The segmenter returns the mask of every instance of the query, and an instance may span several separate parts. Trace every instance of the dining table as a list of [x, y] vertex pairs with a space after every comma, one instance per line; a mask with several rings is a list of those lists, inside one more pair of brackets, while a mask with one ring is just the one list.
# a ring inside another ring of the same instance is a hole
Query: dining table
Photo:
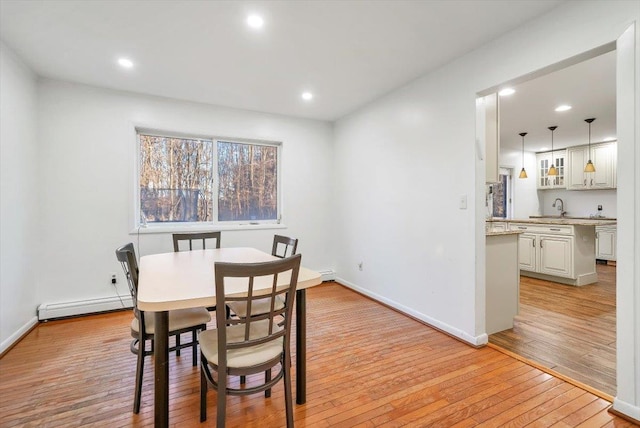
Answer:
[[[168, 312], [172, 310], [199, 307], [211, 307], [216, 305], [215, 284], [215, 262], [252, 263], [276, 260], [277, 257], [254, 248], [242, 247], [184, 251], [141, 256], [139, 264], [139, 280], [137, 298], [137, 305], [140, 310], [154, 313], [155, 328], [154, 347], [154, 423], [156, 427], [169, 427], [169, 365], [168, 361], [169, 347]], [[318, 285], [322, 282], [320, 273], [301, 266], [298, 277], [296, 292], [296, 316], [296, 404], [306, 403], [306, 289]], [[225, 288], [225, 295], [241, 295], [247, 292], [244, 282], [236, 282]], [[256, 290], [271, 288], [271, 282], [267, 280], [255, 285]], [[291, 277], [290, 273], [279, 276], [278, 282], [285, 285]]]

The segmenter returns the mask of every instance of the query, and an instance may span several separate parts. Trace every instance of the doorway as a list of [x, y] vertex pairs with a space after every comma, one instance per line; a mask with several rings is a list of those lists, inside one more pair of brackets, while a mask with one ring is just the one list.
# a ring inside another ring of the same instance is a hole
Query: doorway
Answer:
[[[489, 336], [489, 342], [501, 346], [559, 374], [572, 379], [609, 399], [616, 395], [616, 290], [616, 266], [597, 266], [599, 282], [591, 286], [575, 287], [521, 276], [520, 295], [521, 316], [516, 317], [514, 328]], [[535, 185], [539, 171], [527, 166], [533, 185], [523, 186], [519, 179], [510, 180], [511, 175], [501, 169], [498, 182], [491, 186], [493, 217], [511, 218], [514, 211], [519, 212], [519, 218], [537, 215], [553, 215], [550, 207], [553, 200], [558, 197], [571, 201], [569, 205], [574, 211], [571, 215], [588, 217], [595, 213], [598, 203], [589, 201], [587, 192], [570, 191], [560, 186], [550, 189], [541, 189]], [[559, 116], [548, 115], [542, 122], [532, 121], [529, 129], [523, 124], [514, 125], [506, 123], [509, 136], [517, 137], [519, 131], [527, 132], [530, 145], [527, 149], [529, 159], [537, 157], [536, 153], [549, 151], [550, 147], [546, 146], [549, 127], [559, 125], [561, 130], [569, 130], [573, 124], [555, 122], [560, 121]], [[537, 199], [539, 212], [530, 212], [525, 215], [512, 206], [514, 190], [516, 202]], [[602, 62], [605, 54], [612, 59], [615, 67], [615, 49], [605, 53], [599, 52], [588, 59], [554, 71], [563, 72], [575, 66], [580, 67], [589, 61]], [[509, 151], [500, 155], [501, 160], [515, 158], [519, 163], [521, 155], [524, 164], [525, 141], [514, 139], [517, 143], [522, 142], [522, 153], [514, 147], [508, 147]], [[576, 136], [564, 140], [556, 138], [554, 152], [576, 145]], [[616, 93], [614, 68], [610, 90], [613, 94], [611, 117], [615, 118]], [[614, 200], [611, 217], [617, 217], [615, 207], [617, 203], [616, 190], [608, 190], [608, 201]], [[503, 120], [509, 113], [501, 102], [499, 110], [501, 125], [508, 121]], [[519, 85], [525, 85], [554, 73], [547, 73]], [[530, 116], [537, 118], [545, 116], [531, 110]], [[585, 117], [580, 117], [573, 121], [580, 124]], [[589, 108], [580, 107], [582, 112], [590, 112]], [[534, 106], [528, 98], [527, 108]], [[537, 93], [542, 95], [546, 91], [538, 89]], [[606, 113], [596, 113], [601, 117]]]

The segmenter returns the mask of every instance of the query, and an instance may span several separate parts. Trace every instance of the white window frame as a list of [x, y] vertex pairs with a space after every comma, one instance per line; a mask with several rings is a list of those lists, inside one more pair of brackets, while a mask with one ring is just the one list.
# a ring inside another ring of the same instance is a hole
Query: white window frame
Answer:
[[[158, 130], [154, 128], [140, 127], [135, 127], [135, 144], [133, 192], [134, 196], [133, 213], [134, 223], [132, 233], [156, 233], [189, 231], [267, 229], [274, 229], [287, 228], [282, 222], [283, 185], [282, 180], [282, 142], [278, 141], [233, 137], [224, 137], [191, 133]], [[143, 223], [140, 207], [140, 134], [162, 137], [208, 140], [213, 142], [213, 174], [214, 180], [212, 201], [213, 205], [212, 221], [204, 222], [183, 222]], [[277, 165], [277, 219], [250, 221], [218, 221], [218, 142], [246, 144], [276, 147]]]

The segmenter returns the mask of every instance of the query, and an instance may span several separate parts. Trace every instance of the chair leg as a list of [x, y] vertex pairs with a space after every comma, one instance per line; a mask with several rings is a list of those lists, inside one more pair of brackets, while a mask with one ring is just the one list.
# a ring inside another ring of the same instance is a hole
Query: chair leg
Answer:
[[176, 334], [175, 336], [176, 352], [176, 356], [179, 357], [181, 353], [180, 344], [180, 334]]
[[[202, 367], [200, 367], [200, 422], [206, 421], [207, 417], [207, 397], [208, 383]], [[203, 356], [201, 356], [201, 364], [206, 364], [205, 360]]]
[[217, 400], [217, 422], [216, 424], [217, 428], [225, 428], [226, 410], [226, 399], [227, 379], [227, 374], [222, 372], [218, 370]]
[[284, 360], [284, 384], [285, 404], [286, 410], [287, 428], [294, 428], [293, 409], [292, 395], [291, 372], [291, 363], [289, 358], [287, 354]]
[[[265, 371], [265, 383], [269, 382], [271, 380], [271, 376], [272, 372], [271, 369], [269, 369]], [[265, 390], [265, 397], [267, 398], [271, 397], [271, 388]]]
[[140, 410], [141, 400], [141, 392], [143, 376], [144, 369], [145, 345], [145, 340], [138, 340], [138, 349], [137, 360], [135, 386], [134, 398], [133, 413], [138, 414]]
[[192, 332], [192, 366], [195, 367], [197, 366], [197, 334], [195, 328]]

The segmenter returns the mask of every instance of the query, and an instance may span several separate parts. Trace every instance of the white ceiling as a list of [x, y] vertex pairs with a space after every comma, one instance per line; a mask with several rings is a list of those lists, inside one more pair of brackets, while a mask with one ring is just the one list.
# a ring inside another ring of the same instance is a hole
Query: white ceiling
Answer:
[[[252, 110], [325, 120], [335, 120], [386, 93], [474, 49], [504, 33], [556, 7], [562, 0], [487, 0], [303, 1], [63, 1], [59, 0], [31, 1], [1, 0], [0, 5], [0, 37], [40, 76], [135, 92]], [[260, 31], [250, 30], [244, 22], [250, 12], [262, 14], [266, 23]], [[121, 56], [129, 57], [136, 64], [132, 70], [123, 70], [115, 62]], [[316, 97], [310, 102], [301, 101], [300, 94], [305, 90], [312, 91]]]
[[[542, 151], [551, 149], [551, 132], [547, 127], [558, 126], [554, 133], [554, 149], [588, 143], [588, 126], [584, 119], [597, 118], [591, 125], [592, 143], [604, 141], [608, 137], [616, 137], [616, 59], [615, 50], [599, 56], [513, 87], [517, 92], [507, 97], [500, 97], [500, 143], [502, 147], [521, 150], [522, 145], [521, 132], [527, 132], [525, 139], [525, 151]], [[563, 112], [556, 112], [555, 108], [562, 104], [572, 105], [573, 109]]]

